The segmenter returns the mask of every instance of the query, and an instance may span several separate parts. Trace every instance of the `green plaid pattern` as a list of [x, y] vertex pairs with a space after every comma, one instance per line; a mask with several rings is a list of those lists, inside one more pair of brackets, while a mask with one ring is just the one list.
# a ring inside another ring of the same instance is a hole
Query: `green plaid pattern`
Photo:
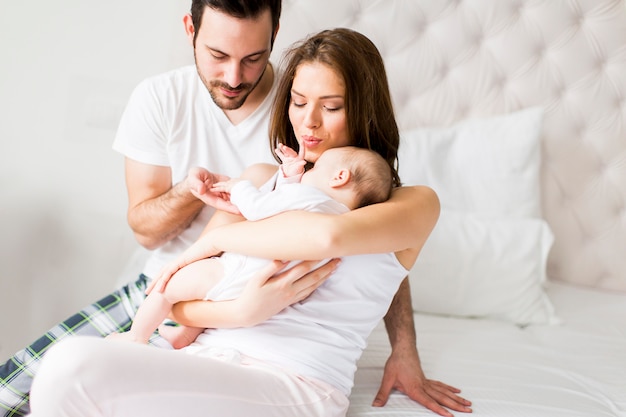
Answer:
[[[113, 332], [119, 332], [128, 330], [136, 311], [145, 298], [145, 291], [147, 284], [147, 277], [142, 274], [137, 281], [129, 284], [100, 300], [51, 329], [42, 337], [26, 348], [17, 353], [5, 363], [0, 366], [0, 416], [8, 417], [23, 416], [29, 413], [29, 393], [33, 378], [39, 368], [40, 360], [48, 349], [58, 341], [72, 335], [93, 336], [99, 336], [103, 337]], [[170, 347], [166, 341], [155, 334], [151, 339], [150, 343], [160, 347]]]

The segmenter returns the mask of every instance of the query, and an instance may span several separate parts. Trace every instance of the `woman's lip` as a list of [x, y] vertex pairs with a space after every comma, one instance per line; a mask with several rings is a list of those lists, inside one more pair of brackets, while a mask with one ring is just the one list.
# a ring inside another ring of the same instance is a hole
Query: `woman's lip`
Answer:
[[303, 143], [307, 146], [314, 146], [319, 144], [322, 140], [318, 138], [311, 136], [303, 136], [302, 139]]

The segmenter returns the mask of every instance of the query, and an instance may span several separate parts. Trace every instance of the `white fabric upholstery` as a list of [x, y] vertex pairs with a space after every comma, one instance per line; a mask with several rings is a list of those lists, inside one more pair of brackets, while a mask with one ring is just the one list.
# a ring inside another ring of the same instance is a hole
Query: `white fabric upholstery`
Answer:
[[621, 254], [626, 246], [626, 9], [625, 0], [436, 0], [284, 0], [280, 31], [275, 45], [275, 56], [293, 41], [324, 28], [351, 27], [364, 33], [376, 43], [385, 59], [400, 129], [447, 125], [467, 118], [507, 113], [528, 107], [541, 106], [545, 109], [542, 143], [542, 212], [556, 236], [548, 264], [548, 274], [551, 279], [608, 289], [626, 290], [626, 257]]

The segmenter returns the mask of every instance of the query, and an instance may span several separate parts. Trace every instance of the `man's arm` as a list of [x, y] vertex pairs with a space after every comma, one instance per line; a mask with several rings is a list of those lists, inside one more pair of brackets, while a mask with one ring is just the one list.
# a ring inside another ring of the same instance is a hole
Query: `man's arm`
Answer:
[[193, 172], [182, 182], [172, 186], [170, 167], [145, 164], [126, 158], [125, 165], [125, 173], [129, 204], [128, 209], [128, 222], [138, 242], [148, 249], [154, 249], [162, 245], [176, 236], [189, 226], [205, 204], [192, 194], [191, 189], [196, 190], [222, 178], [216, 176], [205, 170], [197, 170]]

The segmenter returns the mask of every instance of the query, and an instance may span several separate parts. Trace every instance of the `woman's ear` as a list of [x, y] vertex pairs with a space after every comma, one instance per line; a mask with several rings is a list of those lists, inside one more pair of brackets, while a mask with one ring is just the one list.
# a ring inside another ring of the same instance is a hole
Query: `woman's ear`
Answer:
[[329, 184], [332, 188], [338, 188], [343, 186], [349, 183], [351, 179], [351, 173], [349, 169], [342, 168], [335, 172], [330, 181]]
[[190, 14], [186, 14], [183, 18], [183, 22], [186, 35], [191, 46], [193, 47], [194, 45], [195, 28], [193, 24], [192, 16]]

